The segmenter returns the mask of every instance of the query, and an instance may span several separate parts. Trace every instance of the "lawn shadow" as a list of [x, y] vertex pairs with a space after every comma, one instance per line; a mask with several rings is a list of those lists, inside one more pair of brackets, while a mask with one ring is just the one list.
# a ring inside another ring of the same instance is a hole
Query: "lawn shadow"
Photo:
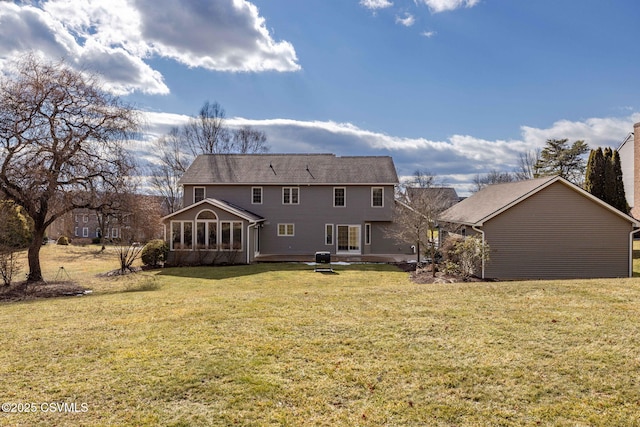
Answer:
[[163, 269], [156, 275], [163, 276], [218, 280], [260, 274], [268, 272], [291, 271], [337, 275], [342, 271], [350, 270], [357, 271], [398, 271], [397, 266], [386, 264], [354, 264], [334, 266], [333, 271], [319, 272], [314, 271], [315, 266], [304, 263], [259, 263], [261, 264], [218, 266], [173, 267]]

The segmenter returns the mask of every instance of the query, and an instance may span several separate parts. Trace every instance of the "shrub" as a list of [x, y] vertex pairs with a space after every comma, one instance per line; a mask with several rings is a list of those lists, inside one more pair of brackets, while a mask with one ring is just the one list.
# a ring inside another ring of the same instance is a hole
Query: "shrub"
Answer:
[[11, 248], [2, 247], [0, 250], [0, 275], [2, 279], [5, 286], [10, 286], [12, 282], [14, 275], [22, 268], [22, 264], [19, 259], [15, 251]]
[[155, 267], [159, 266], [166, 261], [169, 249], [167, 243], [163, 240], [159, 239], [155, 239], [148, 242], [143, 249], [141, 255], [141, 259], [144, 265], [148, 266]]
[[464, 238], [454, 237], [447, 240], [442, 249], [446, 259], [445, 270], [450, 274], [456, 274], [466, 278], [475, 275], [481, 271], [483, 261], [488, 261], [490, 249], [488, 244], [483, 242], [481, 238], [474, 236]]
[[56, 244], [59, 245], [69, 245], [70, 242], [69, 241], [68, 237], [64, 236], [60, 236], [57, 241]]

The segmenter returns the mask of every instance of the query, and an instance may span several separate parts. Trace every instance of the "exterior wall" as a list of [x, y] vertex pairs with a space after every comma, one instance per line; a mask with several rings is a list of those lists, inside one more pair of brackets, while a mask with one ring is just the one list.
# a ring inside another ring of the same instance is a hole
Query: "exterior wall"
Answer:
[[[193, 264], [202, 265], [218, 263], [243, 263], [247, 262], [247, 252], [250, 256], [249, 261], [253, 260], [254, 250], [254, 235], [257, 231], [253, 228], [249, 228], [249, 222], [234, 215], [226, 211], [205, 203], [196, 207], [184, 211], [174, 216], [165, 222], [165, 234], [166, 238], [171, 248], [172, 232], [172, 222], [191, 222], [193, 225], [192, 249], [186, 249], [170, 250], [168, 258], [168, 265], [186, 265]], [[218, 239], [220, 239], [220, 221], [242, 221], [242, 239], [241, 250], [237, 251], [231, 250], [212, 250], [204, 249], [199, 251], [196, 247], [196, 218], [201, 211], [212, 211], [216, 214], [218, 226]]]
[[629, 272], [629, 234], [632, 230], [631, 223], [561, 183], [557, 182], [534, 195], [487, 222], [484, 226], [485, 238], [490, 247], [490, 259], [485, 266], [485, 277], [504, 279], [546, 279], [612, 277], [627, 277]]
[[[356, 225], [360, 227], [360, 253], [382, 254], [387, 253], [398, 253], [398, 247], [390, 240], [385, 238], [382, 231], [382, 224], [392, 220], [394, 203], [394, 185], [372, 185], [345, 186], [341, 185], [291, 186], [299, 189], [299, 204], [286, 205], [282, 203], [282, 189], [288, 185], [271, 185], [267, 186], [251, 185], [214, 185], [205, 187], [205, 197], [223, 200], [267, 219], [260, 227], [260, 254], [286, 254], [299, 255], [312, 254], [317, 251], [327, 251], [337, 254], [337, 226], [342, 225]], [[384, 187], [384, 207], [371, 207], [371, 187]], [[346, 187], [346, 207], [334, 207], [333, 187]], [[278, 224], [294, 224], [294, 236], [278, 236]], [[262, 187], [262, 204], [252, 204], [252, 187]], [[332, 244], [326, 244], [325, 235], [326, 224], [333, 224], [334, 238]], [[185, 186], [185, 205], [193, 204], [193, 186]], [[370, 223], [372, 228], [371, 245], [365, 245], [365, 223]]]

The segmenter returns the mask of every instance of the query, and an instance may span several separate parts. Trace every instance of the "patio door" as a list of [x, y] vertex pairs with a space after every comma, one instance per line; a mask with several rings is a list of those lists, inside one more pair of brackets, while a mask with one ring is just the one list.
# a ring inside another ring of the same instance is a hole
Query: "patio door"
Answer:
[[337, 225], [337, 253], [346, 253], [361, 254], [361, 249], [360, 245], [361, 239], [361, 229], [360, 225]]

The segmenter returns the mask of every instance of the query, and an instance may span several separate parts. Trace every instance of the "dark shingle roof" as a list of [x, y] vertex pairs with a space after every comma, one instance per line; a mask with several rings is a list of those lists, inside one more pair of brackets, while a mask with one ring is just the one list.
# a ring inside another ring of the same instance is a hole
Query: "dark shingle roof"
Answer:
[[223, 155], [201, 155], [196, 158], [180, 180], [180, 184], [371, 184], [396, 184], [398, 179], [392, 158], [388, 156], [339, 157], [332, 154], [227, 154]]
[[439, 204], [447, 208], [459, 202], [460, 198], [453, 187], [429, 187], [425, 188], [417, 187], [407, 187], [406, 192], [407, 196], [410, 201], [417, 198], [424, 198], [434, 200], [438, 200]]

